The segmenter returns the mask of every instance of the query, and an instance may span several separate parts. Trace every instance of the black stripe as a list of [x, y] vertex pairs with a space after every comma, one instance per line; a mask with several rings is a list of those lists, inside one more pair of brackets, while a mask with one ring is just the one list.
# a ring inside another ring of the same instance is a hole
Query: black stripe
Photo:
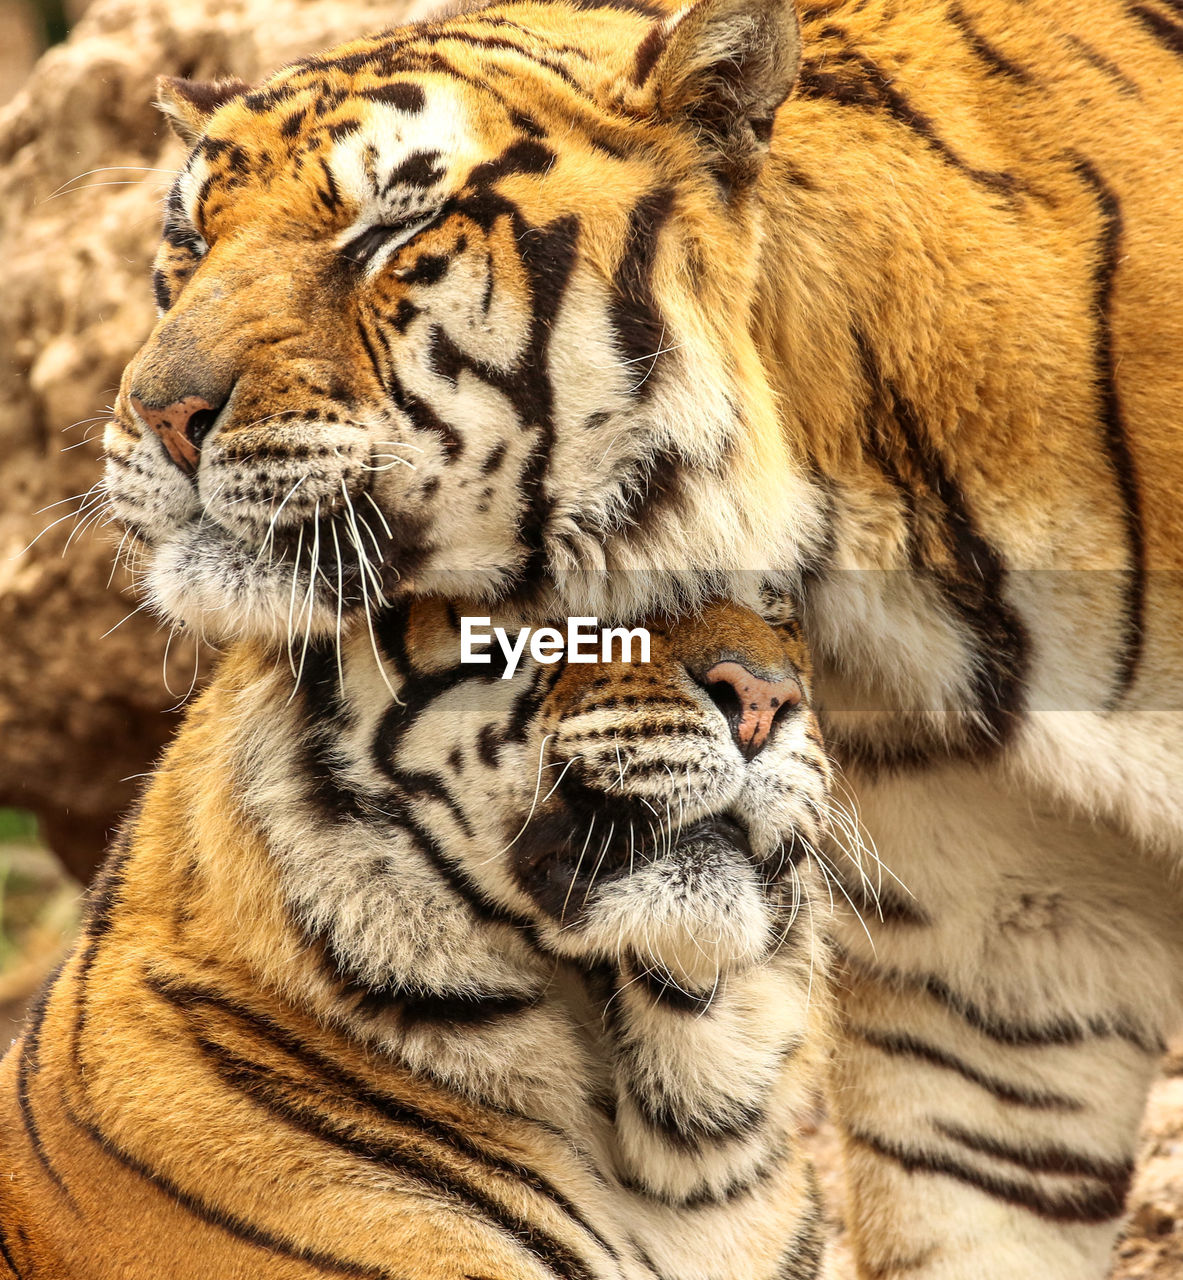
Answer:
[[326, 183], [326, 188], [322, 189], [318, 185], [315, 189], [317, 196], [328, 209], [335, 212], [341, 206], [341, 200], [338, 188], [332, 172], [323, 157], [318, 157], [318, 161]]
[[63, 967], [59, 965], [46, 981], [27, 1014], [25, 1029], [15, 1049], [18, 1054], [16, 1088], [18, 1105], [26, 1135], [39, 1164], [50, 1179], [66, 1197], [73, 1198], [61, 1175], [55, 1167], [43, 1142], [30, 1097], [30, 1077], [40, 1070], [39, 1056], [40, 1038], [49, 1000]]
[[417, 672], [405, 645], [407, 613], [401, 609], [385, 610], [377, 619], [377, 635], [386, 655], [406, 683], [400, 691], [402, 702], [390, 702], [375, 732], [371, 745], [374, 764], [393, 781], [397, 782], [400, 776], [396, 763], [406, 736], [439, 698], [468, 681], [487, 683], [498, 678], [496, 662], [475, 672], [472, 667], [459, 664], [443, 671]]
[[[519, 1163], [491, 1152], [475, 1141], [466, 1129], [429, 1115], [409, 1105], [405, 1100], [376, 1089], [335, 1060], [321, 1053], [270, 1015], [224, 996], [221, 992], [172, 978], [147, 975], [144, 985], [178, 1009], [188, 1013], [198, 1010], [212, 1010], [237, 1023], [272, 1047], [294, 1059], [308, 1072], [319, 1077], [329, 1089], [377, 1112], [383, 1119], [418, 1130], [430, 1138], [450, 1146], [504, 1174], [525, 1181], [538, 1175]], [[501, 1107], [490, 1107], [497, 1113], [526, 1121], [559, 1137], [569, 1136], [543, 1120]], [[539, 1181], [537, 1189], [550, 1186], [544, 1181]], [[552, 1188], [543, 1194], [555, 1194]]]
[[[554, 1236], [543, 1230], [539, 1223], [505, 1205], [442, 1160], [407, 1145], [372, 1136], [360, 1137], [316, 1107], [313, 1087], [239, 1055], [214, 1042], [197, 1037], [197, 1044], [212, 1061], [224, 1082], [248, 1095], [252, 1102], [293, 1127], [365, 1161], [383, 1166], [464, 1208], [513, 1239], [554, 1274], [572, 1280], [593, 1280], [594, 1273], [576, 1253]], [[312, 1092], [312, 1100], [301, 1102], [298, 1095]]]
[[641, 968], [631, 975], [651, 1001], [672, 1012], [699, 1015], [706, 1013], [719, 992], [718, 987], [701, 992], [688, 992], [678, 985], [671, 975], [657, 973], [645, 968]]
[[392, 83], [384, 84], [359, 90], [358, 96], [389, 105], [409, 113], [420, 113], [425, 105], [425, 94], [423, 88], [414, 82], [397, 81]]
[[[640, 1261], [657, 1280], [669, 1280], [659, 1268], [649, 1253], [635, 1236], [629, 1236], [629, 1244]], [[580, 7], [577, 3], [576, 7]]]
[[[688, 1153], [698, 1152], [707, 1143], [726, 1143], [751, 1135], [767, 1120], [765, 1106], [721, 1094], [715, 1107], [699, 1106], [693, 1111], [685, 1098], [668, 1092], [660, 1080], [653, 1080], [635, 1043], [629, 1043], [632, 1031], [630, 1015], [619, 999], [619, 980], [612, 977], [609, 981], [612, 993], [604, 1004], [604, 1022], [614, 1045], [615, 1074], [618, 1092], [627, 1094], [641, 1120], [673, 1147]], [[640, 1036], [642, 1051], [646, 1036]]]
[[0, 1257], [12, 1273], [12, 1280], [22, 1280], [14, 1257], [8, 1246], [7, 1240], [4, 1230], [4, 1223], [0, 1220]]
[[716, 1208], [752, 1195], [778, 1172], [791, 1153], [787, 1148], [779, 1147], [751, 1171], [735, 1178], [717, 1190], [707, 1185], [687, 1195], [677, 1196], [655, 1189], [642, 1179], [619, 1173], [616, 1179], [624, 1189], [645, 1200], [676, 1212], [682, 1212]]
[[[676, 512], [684, 506], [686, 498], [685, 476], [688, 469], [688, 461], [684, 455], [673, 447], [663, 446], [646, 454], [615, 479], [618, 491], [618, 510], [605, 532], [614, 532], [621, 528], [646, 529], [668, 512]], [[701, 473], [706, 469], [697, 463], [695, 469]]]
[[663, 24], [655, 24], [637, 47], [633, 57], [632, 80], [638, 86], [644, 85], [666, 45], [669, 33]]
[[395, 822], [383, 808], [382, 797], [372, 796], [353, 787], [344, 778], [337, 752], [341, 736], [352, 726], [354, 718], [340, 698], [335, 650], [328, 641], [309, 644], [304, 654], [303, 682], [300, 688], [303, 731], [299, 745], [300, 763], [306, 796], [318, 810], [332, 814], [336, 820], [388, 825]]
[[519, 382], [512, 403], [524, 423], [536, 423], [539, 433], [521, 470], [519, 484], [526, 501], [517, 536], [528, 554], [525, 561], [514, 575], [519, 582], [538, 581], [545, 561], [544, 541], [552, 504], [545, 487], [552, 460], [554, 437], [552, 381], [549, 346], [552, 330], [567, 291], [576, 260], [580, 228], [576, 216], [564, 216], [546, 228], [529, 229], [516, 217], [515, 235], [530, 285], [532, 304], [532, 322], [527, 351], [516, 372]]
[[[590, 61], [586, 51], [573, 45], [547, 42], [542, 48], [531, 48], [522, 42], [513, 40], [503, 35], [484, 34], [476, 29], [476, 23], [471, 23], [460, 29], [445, 29], [436, 39], [462, 43], [467, 47], [512, 52], [531, 62], [555, 72], [577, 89], [584, 89], [565, 66], [555, 63], [553, 55], [564, 54], [576, 56], [585, 62]], [[503, 21], [481, 23], [480, 25], [500, 27], [522, 32], [529, 37], [534, 35], [519, 24]]]
[[1098, 71], [1110, 78], [1121, 92], [1128, 95], [1141, 97], [1140, 90], [1136, 82], [1124, 72], [1116, 63], [1100, 54], [1084, 41], [1075, 35], [1068, 34], [1063, 38], [1080, 56]]
[[1044, 1022], [1025, 1023], [1003, 1018], [985, 1010], [933, 974], [914, 974], [873, 965], [835, 947], [835, 956], [850, 970], [853, 977], [881, 985], [925, 993], [986, 1037], [1013, 1048], [1078, 1045], [1089, 1039], [1116, 1038], [1130, 1044], [1149, 1056], [1160, 1057], [1167, 1047], [1161, 1037], [1145, 1032], [1123, 1014], [1079, 1020], [1065, 1017]]
[[[650, 741], [659, 734], [663, 739], [676, 738], [699, 740], [713, 744], [718, 741], [717, 736], [699, 724], [681, 722], [625, 723], [613, 728], [583, 729], [563, 739], [581, 747], [603, 742], [610, 746], [616, 742]], [[605, 711], [633, 705], [637, 700], [614, 698], [602, 699], [586, 711]], [[696, 711], [692, 704], [688, 709]]]
[[[437, 435], [443, 447], [446, 462], [452, 463], [464, 453], [466, 442], [451, 423], [441, 418], [427, 401], [408, 391], [394, 370], [392, 357], [392, 366], [388, 375], [388, 390], [396, 406], [409, 418], [413, 428], [422, 432]], [[429, 257], [433, 262], [446, 264], [447, 260], [437, 255], [426, 255], [417, 262], [415, 270], [420, 270]], [[425, 278], [421, 275], [417, 278], [421, 281]]]
[[539, 992], [473, 990], [433, 991], [409, 987], [395, 981], [376, 984], [365, 979], [358, 973], [349, 956], [341, 952], [331, 936], [309, 937], [310, 945], [319, 945], [323, 951], [324, 965], [333, 984], [338, 988], [342, 999], [353, 999], [353, 1012], [365, 1015], [396, 1013], [403, 1031], [452, 1029], [459, 1026], [470, 1028], [518, 1015], [537, 1005], [540, 996]]
[[1101, 401], [1100, 412], [1104, 441], [1117, 486], [1125, 524], [1129, 566], [1124, 587], [1125, 634], [1122, 650], [1118, 655], [1115, 685], [1106, 709], [1113, 710], [1132, 687], [1142, 654], [1144, 629], [1146, 558], [1142, 500], [1136, 464], [1131, 450], [1119, 396], [1112, 329], [1112, 308], [1115, 280], [1122, 253], [1123, 220], [1120, 202], [1091, 162], [1083, 156], [1074, 157], [1073, 169], [1093, 192], [1102, 226], [1093, 278], [1096, 325], [1094, 360]]
[[[160, 978], [148, 978], [146, 984], [180, 1010], [187, 1012], [202, 1008], [213, 1009], [248, 1028], [268, 1044], [291, 1057], [319, 1080], [291, 1082], [297, 1087], [312, 1091], [321, 1088], [328, 1094], [345, 1097], [364, 1108], [375, 1112], [381, 1119], [409, 1129], [473, 1161], [492, 1172], [529, 1187], [578, 1224], [610, 1256], [617, 1257], [614, 1247], [588, 1222], [577, 1206], [543, 1175], [519, 1161], [487, 1149], [465, 1129], [422, 1112], [401, 1099], [378, 1091], [331, 1059], [322, 1055], [272, 1018], [199, 987]], [[542, 1120], [506, 1110], [506, 1114], [569, 1140], [567, 1136]], [[268, 1066], [241, 1060], [262, 1081], [277, 1078]], [[230, 1052], [206, 1038], [202, 1047], [221, 1054]]]
[[364, 349], [374, 370], [379, 387], [386, 389], [388, 385], [388, 379], [360, 311], [357, 318], [358, 333]]
[[820, 1276], [826, 1250], [827, 1239], [824, 1208], [814, 1169], [810, 1165], [806, 1170], [808, 1178], [808, 1206], [796, 1231], [793, 1240], [780, 1259], [774, 1280], [815, 1280]]
[[567, 0], [568, 4], [577, 9], [589, 11], [604, 9], [628, 12], [651, 18], [664, 18], [667, 12], [658, 4], [647, 3], [646, 0]]
[[412, 1029], [472, 1027], [517, 1016], [537, 1006], [539, 994], [478, 992], [422, 993], [403, 987], [379, 989], [366, 988], [359, 1007], [363, 1011], [375, 1002], [384, 1006], [389, 1002], [396, 1002], [404, 1030]]
[[363, 1280], [405, 1280], [405, 1273], [353, 1262], [296, 1243], [184, 1190], [168, 1176], [144, 1163], [121, 1146], [108, 1134], [81, 1116], [63, 1098], [63, 1109], [72, 1123], [91, 1138], [106, 1155], [137, 1175], [199, 1220], [267, 1253], [295, 1259], [331, 1273]]
[[437, 357], [458, 371], [464, 366], [508, 397], [523, 427], [537, 431], [519, 473], [519, 486], [525, 501], [517, 536], [526, 554], [512, 576], [517, 584], [540, 581], [545, 560], [544, 541], [553, 502], [545, 490], [554, 445], [554, 393], [548, 356], [552, 330], [575, 265], [580, 220], [566, 215], [543, 228], [527, 224], [517, 207], [491, 188], [507, 172], [534, 172], [551, 152], [534, 141], [518, 140], [497, 159], [472, 170], [466, 193], [450, 205], [487, 231], [500, 216], [511, 216], [513, 233], [530, 286], [530, 332], [524, 352], [514, 370], [504, 372], [468, 356], [442, 332], [436, 334]]
[[962, 34], [966, 42], [980, 61], [986, 65], [989, 73], [1007, 76], [1025, 84], [1032, 83], [1032, 77], [1027, 70], [1010, 60], [982, 36], [966, 13], [959, 4], [954, 3], [949, 6], [948, 15], [951, 22]]
[[[460, 803], [451, 794], [443, 777], [432, 772], [403, 770], [389, 763], [385, 772], [395, 783], [404, 797], [434, 800], [446, 809], [463, 834], [470, 839], [476, 837], [471, 823]], [[461, 780], [460, 785], [466, 791], [470, 791]]]
[[[871, 344], [862, 333], [854, 333], [868, 390], [867, 422], [864, 437], [868, 453], [899, 494], [909, 524], [909, 549], [914, 570], [938, 583], [951, 614], [964, 625], [972, 637], [974, 662], [969, 690], [975, 705], [962, 716], [963, 739], [960, 744], [937, 739], [928, 750], [921, 741], [898, 750], [870, 742], [859, 748], [867, 755], [866, 764], [924, 764], [934, 753], [977, 756], [995, 753], [1012, 738], [1022, 722], [1026, 705], [1026, 679], [1030, 662], [1028, 634], [1020, 616], [1003, 600], [1006, 572], [1000, 553], [979, 533], [960, 486], [925, 432], [919, 412], [883, 374]], [[953, 563], [951, 568], [931, 552], [934, 540]]]
[[461, 867], [449, 859], [441, 845], [427, 828], [405, 814], [403, 824], [408, 833], [415, 839], [419, 850], [459, 898], [466, 903], [476, 917], [488, 924], [507, 925], [531, 940], [535, 937], [535, 928], [532, 921], [489, 897], [480, 885], [473, 881]]
[[908, 129], [945, 162], [976, 183], [1009, 198], [1024, 188], [1024, 184], [1010, 173], [977, 168], [969, 164], [938, 134], [934, 122], [912, 105], [894, 84], [890, 76], [869, 58], [854, 50], [840, 50], [815, 63], [803, 64], [797, 80], [796, 96], [807, 99], [820, 99], [844, 105], [885, 111], [896, 121]]
[[882, 1137], [847, 1128], [847, 1136], [882, 1157], [898, 1164], [908, 1172], [949, 1177], [968, 1185], [994, 1198], [1027, 1210], [1041, 1218], [1064, 1223], [1101, 1224], [1120, 1217], [1124, 1211], [1125, 1190], [1110, 1186], [1085, 1186], [1058, 1194], [1047, 1193], [1030, 1184], [983, 1173], [945, 1154], [917, 1150]]
[[388, 195], [395, 186], [410, 186], [421, 189], [436, 185], [446, 173], [445, 167], [439, 164], [441, 153], [437, 150], [421, 150], [413, 153], [405, 158], [392, 169], [382, 189], [382, 195]]
[[648, 4], [646, 0], [566, 0], [575, 9], [618, 9], [622, 13], [638, 13], [644, 18], [664, 18], [668, 14], [659, 4]]
[[[471, 29], [450, 29], [444, 27], [432, 36], [433, 42], [441, 43], [450, 41], [472, 47], [515, 53], [538, 68], [549, 72], [559, 78], [570, 90], [589, 101], [599, 110], [602, 106], [596, 99], [594, 89], [580, 81], [554, 54], [575, 54], [585, 61], [589, 60], [585, 51], [571, 45], [549, 44], [541, 50], [531, 50], [519, 43], [501, 36], [484, 36]], [[480, 88], [485, 89], [487, 77], [483, 77]]]
[[171, 305], [171, 296], [167, 274], [156, 268], [152, 273], [152, 283], [154, 299], [157, 307], [162, 311], [168, 310]]
[[1183, 26], [1173, 21], [1143, 3], [1129, 6], [1129, 13], [1138, 20], [1152, 36], [1173, 53], [1183, 58]]
[[992, 1136], [973, 1132], [940, 1120], [934, 1122], [935, 1131], [975, 1152], [1019, 1167], [1031, 1173], [1085, 1178], [1121, 1188], [1123, 1198], [1132, 1178], [1134, 1166], [1132, 1159], [1112, 1160], [1090, 1156], [1055, 1144], [1041, 1147], [1020, 1148], [1011, 1146]]
[[[406, 835], [462, 901], [466, 903], [477, 918], [487, 923], [506, 924], [532, 937], [532, 922], [495, 902], [450, 859], [433, 833], [400, 805], [401, 813], [391, 813], [388, 796], [374, 796], [357, 790], [344, 781], [332, 753], [333, 733], [309, 731], [303, 744], [305, 754], [304, 775], [307, 795], [321, 808], [332, 814], [338, 821], [359, 821], [371, 827], [377, 824]], [[401, 776], [392, 763], [398, 740], [424, 707], [413, 705], [419, 700], [426, 702], [439, 691], [424, 687], [437, 684], [440, 678], [424, 677], [408, 686], [413, 691], [402, 704], [392, 702], [376, 733], [373, 754], [374, 762], [397, 787]], [[442, 679], [472, 679], [462, 668], [447, 674]], [[321, 683], [313, 676], [304, 687], [306, 695]], [[318, 715], [313, 710], [309, 723], [317, 724]], [[378, 616], [378, 622], [390, 622], [385, 613]]]
[[[142, 799], [138, 799], [122, 824], [109, 855], [89, 892], [76, 971], [72, 977], [76, 1011], [69, 1039], [72, 1069], [82, 1076], [81, 1043], [88, 1015], [88, 983], [99, 948], [113, 927], [115, 912], [120, 902], [126, 869], [131, 859], [131, 837], [142, 807]], [[18, 1100], [30, 1139], [39, 1160], [56, 1185], [69, 1197], [70, 1193], [41, 1144], [28, 1093], [29, 1075], [39, 1069], [38, 1058], [41, 1030], [49, 999], [62, 971], [63, 965], [47, 981], [32, 1011], [18, 1068]]]
[[[896, 890], [886, 885], [873, 885], [862, 875], [856, 880], [840, 876], [842, 890], [861, 917], [873, 919], [880, 924], [915, 928], [930, 927], [933, 923], [932, 918], [913, 897], [907, 896], [903, 890]], [[815, 762], [801, 759], [800, 763], [820, 772]]]
[[691, 1111], [684, 1099], [661, 1096], [647, 1088], [645, 1083], [634, 1077], [622, 1082], [640, 1117], [646, 1125], [672, 1146], [684, 1152], [696, 1153], [706, 1144], [733, 1142], [753, 1134], [766, 1121], [766, 1111], [759, 1105], [733, 1103], [729, 1106], [712, 1109], [701, 1108]]
[[624, 253], [614, 275], [610, 318], [631, 377], [635, 378], [634, 392], [643, 400], [652, 390], [650, 380], [662, 348], [672, 344], [672, 335], [668, 329], [653, 290], [653, 278], [661, 235], [674, 210], [677, 197], [673, 187], [662, 187], [643, 195], [630, 214]]
[[1036, 1110], [1078, 1112], [1084, 1109], [1082, 1102], [1060, 1093], [1027, 1088], [1009, 1083], [979, 1070], [950, 1052], [905, 1033], [880, 1031], [868, 1027], [849, 1025], [845, 1027], [846, 1033], [891, 1056], [914, 1058], [940, 1068], [952, 1071], [984, 1090], [1000, 1101]]

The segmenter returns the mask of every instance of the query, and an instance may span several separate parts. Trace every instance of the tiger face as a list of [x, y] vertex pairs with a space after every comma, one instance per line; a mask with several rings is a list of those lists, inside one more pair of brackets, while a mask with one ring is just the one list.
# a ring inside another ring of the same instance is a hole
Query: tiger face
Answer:
[[[285, 667], [255, 681], [264, 692], [274, 684], [274, 710], [252, 717], [259, 743], [240, 771], [254, 811], [281, 863], [296, 915], [357, 983], [370, 990], [485, 990], [541, 952], [547, 981], [555, 958], [654, 975], [684, 991], [708, 992], [723, 974], [749, 967], [773, 953], [801, 908], [810, 857], [826, 826], [829, 768], [809, 702], [809, 671], [800, 635], [791, 623], [774, 628], [741, 606], [714, 604], [680, 622], [652, 621], [649, 662], [528, 662], [507, 680], [493, 666], [461, 665], [461, 628], [456, 608], [425, 600], [381, 616], [376, 633], [383, 667], [366, 643], [347, 644], [339, 670], [332, 646], [310, 653], [299, 700], [291, 703]], [[473, 920], [511, 926], [489, 947], [473, 944]]]
[[708, 0], [681, 18], [659, 21], [634, 9], [533, 3], [501, 6], [352, 43], [288, 67], [256, 87], [163, 82], [164, 106], [195, 146], [169, 198], [155, 281], [161, 319], [126, 371], [107, 438], [107, 483], [115, 515], [153, 551], [148, 585], [158, 610], [216, 637], [324, 635], [401, 592], [501, 596], [555, 580], [599, 583], [599, 611], [649, 609], [662, 590], [626, 568], [668, 570], [668, 601], [701, 598], [731, 571], [799, 564], [819, 533], [818, 507], [801, 467], [787, 459], [748, 321], [760, 233], [754, 190], [777, 106], [791, 87], [799, 44], [791, 6]]

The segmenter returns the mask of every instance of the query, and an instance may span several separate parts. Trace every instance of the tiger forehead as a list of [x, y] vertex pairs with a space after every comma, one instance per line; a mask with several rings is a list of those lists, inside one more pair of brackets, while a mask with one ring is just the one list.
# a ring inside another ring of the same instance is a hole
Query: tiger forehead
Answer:
[[[320, 216], [336, 214], [338, 202], [364, 209], [385, 189], [398, 190], [494, 156], [515, 137], [542, 137], [554, 126], [568, 143], [576, 121], [595, 122], [596, 146], [606, 145], [603, 131], [623, 106], [620, 86], [631, 82], [635, 49], [651, 28], [653, 15], [617, 8], [583, 10], [561, 3], [516, 6], [513, 17], [496, 10], [364, 39], [289, 66], [252, 91], [233, 98], [217, 112], [191, 160], [181, 188], [192, 221], [213, 220], [232, 197], [241, 206], [245, 187], [284, 185], [283, 198], [301, 206], [310, 191], [319, 194]], [[636, 126], [635, 112], [625, 109], [616, 123], [620, 131]]]
[[680, 701], [688, 678], [702, 680], [719, 661], [735, 661], [764, 680], [809, 674], [802, 633], [794, 624], [770, 625], [758, 615], [738, 604], [722, 601], [672, 621], [662, 615], [643, 624], [650, 636], [650, 660], [646, 663], [627, 662], [620, 658], [589, 664], [566, 664], [547, 699], [545, 714], [554, 720], [586, 709], [603, 698], [622, 699], [625, 706], [642, 706], [649, 701], [665, 706]]
[[441, 80], [426, 86], [405, 78], [329, 102], [313, 87], [301, 89], [288, 100], [286, 112], [254, 117], [248, 104], [253, 94], [227, 104], [215, 116], [206, 137], [198, 144], [178, 187], [186, 213], [196, 226], [214, 227], [223, 215], [252, 218], [265, 211], [251, 196], [264, 197], [275, 214], [312, 218], [323, 224], [346, 225], [362, 212], [378, 216], [397, 211], [400, 202], [471, 168], [493, 147], [505, 144], [514, 132], [507, 119], [501, 129], [472, 126], [473, 106], [455, 86]]

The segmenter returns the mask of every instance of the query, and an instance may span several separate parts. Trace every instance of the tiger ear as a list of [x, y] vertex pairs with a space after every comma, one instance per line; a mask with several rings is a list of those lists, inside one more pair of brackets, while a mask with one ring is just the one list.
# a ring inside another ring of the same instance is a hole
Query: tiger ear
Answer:
[[157, 104], [167, 117], [174, 130], [185, 144], [192, 147], [204, 132], [209, 120], [218, 108], [249, 90], [247, 83], [235, 78], [214, 82], [201, 82], [161, 75], [157, 80]]
[[793, 88], [802, 49], [794, 0], [701, 0], [666, 25], [656, 29], [638, 51], [638, 69], [652, 88], [658, 113], [672, 120], [681, 120], [695, 129], [701, 143], [713, 151], [713, 164], [727, 185], [734, 186], [754, 177], [769, 146], [774, 114]]

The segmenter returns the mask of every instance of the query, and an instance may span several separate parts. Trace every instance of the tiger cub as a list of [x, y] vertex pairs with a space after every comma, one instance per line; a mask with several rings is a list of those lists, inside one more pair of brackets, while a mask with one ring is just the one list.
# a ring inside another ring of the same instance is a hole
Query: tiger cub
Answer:
[[382, 613], [339, 649], [313, 642], [294, 668], [249, 644], [231, 652], [163, 761], [94, 892], [84, 933], [3, 1064], [0, 1106], [0, 1275], [98, 1280], [340, 1276], [429, 1280], [784, 1279], [818, 1276], [822, 1251], [820, 1209], [797, 1129], [811, 1104], [828, 1038], [814, 853], [827, 821], [829, 770], [808, 700], [809, 678], [797, 632], [728, 604], [651, 630], [650, 661], [527, 662], [512, 680], [496, 664], [460, 663], [460, 620], [453, 607], [431, 599]]

